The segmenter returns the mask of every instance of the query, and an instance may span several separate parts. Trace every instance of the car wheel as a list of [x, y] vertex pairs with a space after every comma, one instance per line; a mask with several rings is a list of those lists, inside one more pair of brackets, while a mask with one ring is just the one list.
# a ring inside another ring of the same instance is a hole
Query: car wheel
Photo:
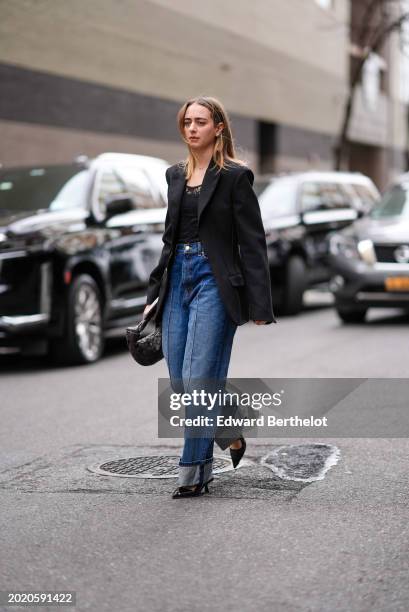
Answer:
[[359, 323], [364, 322], [368, 308], [360, 309], [349, 309], [337, 307], [336, 310], [339, 317], [343, 322], [348, 323]]
[[50, 356], [60, 362], [83, 364], [96, 362], [101, 356], [104, 346], [103, 319], [103, 305], [100, 291], [94, 279], [89, 274], [81, 274], [74, 278], [69, 288], [66, 307], [66, 317], [64, 334], [62, 338], [53, 340], [50, 350]]
[[303, 258], [297, 255], [293, 255], [289, 259], [286, 266], [284, 278], [283, 296], [280, 308], [279, 307], [280, 314], [289, 315], [297, 314], [302, 310], [303, 304], [303, 296], [306, 285], [306, 266]]

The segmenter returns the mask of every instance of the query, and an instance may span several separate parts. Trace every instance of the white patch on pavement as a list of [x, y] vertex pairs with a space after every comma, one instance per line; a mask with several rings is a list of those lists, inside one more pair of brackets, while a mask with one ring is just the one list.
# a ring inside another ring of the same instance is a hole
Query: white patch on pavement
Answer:
[[305, 482], [311, 482], [324, 479], [326, 472], [337, 463], [340, 457], [340, 449], [334, 445], [319, 443], [314, 444], [292, 445], [286, 445], [278, 446], [261, 458], [260, 463], [277, 475], [280, 479]]

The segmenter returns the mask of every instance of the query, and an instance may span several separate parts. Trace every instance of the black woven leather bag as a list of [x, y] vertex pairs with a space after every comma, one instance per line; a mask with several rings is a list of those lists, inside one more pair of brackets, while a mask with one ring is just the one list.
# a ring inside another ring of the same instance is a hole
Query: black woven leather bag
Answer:
[[126, 328], [126, 339], [129, 351], [135, 361], [139, 364], [145, 366], [152, 365], [159, 361], [163, 358], [162, 345], [162, 329], [160, 325], [156, 325], [156, 329], [151, 333], [142, 337], [142, 333], [147, 324], [154, 314], [155, 310], [152, 304], [151, 308], [140, 323], [135, 326]]

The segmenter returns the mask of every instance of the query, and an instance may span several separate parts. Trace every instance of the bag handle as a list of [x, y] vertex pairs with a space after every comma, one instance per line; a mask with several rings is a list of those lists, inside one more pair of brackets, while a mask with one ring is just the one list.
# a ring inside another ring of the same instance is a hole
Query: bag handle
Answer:
[[147, 324], [152, 318], [155, 313], [156, 309], [155, 307], [156, 307], [159, 298], [157, 297], [152, 304], [150, 308], [146, 314], [137, 326], [137, 327], [139, 331], [143, 331]]

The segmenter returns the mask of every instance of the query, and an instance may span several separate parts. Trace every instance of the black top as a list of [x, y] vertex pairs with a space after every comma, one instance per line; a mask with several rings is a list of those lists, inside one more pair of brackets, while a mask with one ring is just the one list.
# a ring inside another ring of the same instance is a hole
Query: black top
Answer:
[[186, 184], [181, 203], [180, 216], [177, 242], [184, 242], [182, 243], [201, 241], [198, 232], [197, 215], [198, 203], [201, 185], [195, 186], [187, 186]]

